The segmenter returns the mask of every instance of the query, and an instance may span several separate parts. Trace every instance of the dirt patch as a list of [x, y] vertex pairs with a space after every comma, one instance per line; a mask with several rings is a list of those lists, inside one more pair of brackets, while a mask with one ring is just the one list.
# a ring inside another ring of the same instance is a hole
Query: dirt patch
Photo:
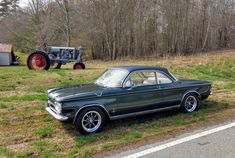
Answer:
[[10, 145], [6, 147], [8, 148], [15, 152], [21, 152], [26, 151], [31, 149], [29, 148], [31, 148], [29, 144], [25, 142], [22, 142], [24, 143]]

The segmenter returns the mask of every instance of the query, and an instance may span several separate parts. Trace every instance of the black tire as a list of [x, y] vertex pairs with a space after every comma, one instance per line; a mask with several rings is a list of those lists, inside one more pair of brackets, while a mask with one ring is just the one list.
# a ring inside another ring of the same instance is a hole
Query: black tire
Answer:
[[73, 67], [73, 69], [85, 69], [85, 64], [83, 63], [75, 63]]
[[51, 68], [56, 69], [60, 69], [62, 65], [62, 63], [58, 62], [60, 63], [54, 63], [53, 67], [52, 65]]
[[193, 93], [190, 93], [186, 95], [183, 100], [181, 104], [181, 110], [186, 113], [191, 113], [199, 109], [200, 101], [197, 94]]
[[[83, 110], [79, 113], [75, 122], [75, 126], [78, 131], [82, 134], [84, 135], [88, 135], [93, 133], [97, 133], [97, 132], [101, 131], [105, 123], [105, 119], [106, 120], [104, 112], [99, 108], [97, 107], [91, 107], [87, 108]], [[99, 126], [96, 127], [96, 125], [93, 129], [95, 130], [91, 130], [89, 132], [86, 128], [85, 130], [85, 123], [82, 123], [87, 119], [85, 119], [87, 115], [88, 115], [93, 112], [95, 112], [100, 115], [100, 121], [101, 121]]]
[[39, 69], [44, 70], [48, 70], [50, 67], [50, 60], [48, 56], [45, 52], [41, 51], [36, 51], [32, 53], [28, 56], [27, 60], [27, 64], [28, 68], [32, 70], [34, 70], [38, 69], [32, 65], [32, 59], [34, 56], [38, 56], [42, 57], [45, 61], [41, 67], [42, 68], [38, 68]]

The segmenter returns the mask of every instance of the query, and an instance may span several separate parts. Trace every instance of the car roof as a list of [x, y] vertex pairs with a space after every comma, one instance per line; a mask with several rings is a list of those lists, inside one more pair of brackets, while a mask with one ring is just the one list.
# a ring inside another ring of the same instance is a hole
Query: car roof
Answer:
[[111, 69], [121, 69], [129, 71], [127, 72], [137, 71], [144, 70], [148, 70], [161, 71], [167, 74], [172, 80], [176, 81], [177, 79], [169, 72], [167, 68], [156, 66], [149, 66], [135, 65], [132, 65], [128, 66], [117, 66], [109, 68]]
[[130, 72], [132, 71], [145, 70], [154, 70], [165, 71], [163, 72], [168, 71], [167, 69], [163, 67], [153, 66], [148, 66], [136, 65], [133, 65], [129, 66], [119, 66], [111, 67], [111, 69], [124, 69]]

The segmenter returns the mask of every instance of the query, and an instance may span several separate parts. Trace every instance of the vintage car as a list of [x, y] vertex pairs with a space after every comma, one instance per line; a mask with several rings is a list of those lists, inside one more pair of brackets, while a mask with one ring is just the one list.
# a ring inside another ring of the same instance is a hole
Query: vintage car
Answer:
[[85, 85], [81, 85], [62, 88], [57, 88], [48, 90], [48, 101], [46, 104], [46, 109], [52, 116], [61, 121], [72, 120], [76, 128], [83, 134], [88, 134], [97, 132], [101, 130], [107, 120], [112, 120], [161, 111], [178, 108], [185, 112], [190, 113], [198, 109], [200, 101], [207, 98], [211, 93], [211, 83], [206, 81], [191, 80], [185, 79], [178, 79], [171, 74], [166, 68], [147, 66], [122, 66], [118, 67], [112, 67], [108, 69], [93, 83]]

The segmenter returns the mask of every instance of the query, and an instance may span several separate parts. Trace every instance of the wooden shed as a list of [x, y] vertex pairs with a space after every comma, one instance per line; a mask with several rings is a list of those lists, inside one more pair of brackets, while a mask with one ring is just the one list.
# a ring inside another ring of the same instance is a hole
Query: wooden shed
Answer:
[[13, 48], [11, 44], [8, 44], [0, 43], [0, 65], [11, 65], [12, 62]]

